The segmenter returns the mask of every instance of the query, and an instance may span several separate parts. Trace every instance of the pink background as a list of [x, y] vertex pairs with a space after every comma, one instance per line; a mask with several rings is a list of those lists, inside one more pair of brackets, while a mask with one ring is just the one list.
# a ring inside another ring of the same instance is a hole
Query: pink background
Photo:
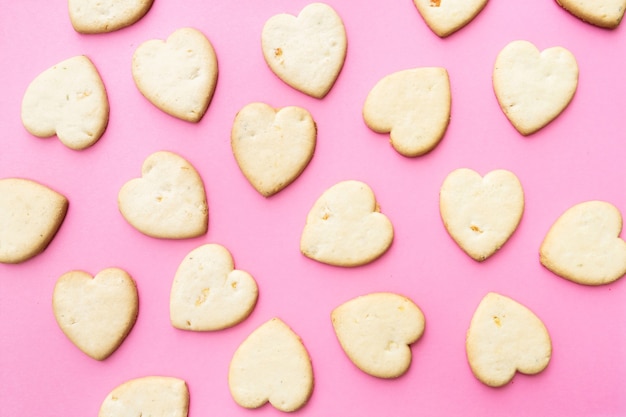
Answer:
[[[3, 1], [0, 17], [1, 92], [0, 178], [18, 176], [40, 181], [70, 198], [69, 215], [46, 252], [20, 265], [0, 265], [0, 415], [51, 416], [96, 416], [103, 398], [120, 382], [147, 375], [167, 375], [186, 379], [191, 394], [190, 416], [285, 415], [268, 405], [253, 411], [239, 407], [230, 396], [226, 378], [231, 355], [248, 334], [271, 317], [280, 317], [301, 336], [312, 358], [316, 385], [309, 403], [296, 414], [310, 416], [626, 416], [626, 280], [600, 287], [584, 287], [559, 278], [540, 266], [537, 249], [551, 224], [568, 207], [591, 198], [609, 201], [626, 214], [625, 114], [626, 27], [610, 31], [590, 26], [561, 9], [554, 0], [492, 1], [470, 25], [446, 39], [437, 38], [427, 27], [411, 2], [329, 0], [344, 21], [349, 45], [345, 66], [329, 96], [319, 101], [289, 88], [272, 74], [262, 58], [259, 33], [270, 16], [283, 12], [296, 14], [309, 2], [302, 0], [179, 1], [157, 0], [145, 18], [130, 28], [104, 35], [80, 35], [71, 28], [65, 1]], [[79, 53], [89, 56], [98, 68], [108, 91], [111, 109], [108, 130], [95, 146], [79, 153], [63, 146], [56, 138], [40, 139], [27, 134], [20, 121], [20, 102], [27, 86], [42, 70]], [[215, 96], [202, 122], [193, 125], [163, 114], [142, 97], [132, 81], [130, 66], [133, 50], [146, 39], [163, 38], [184, 25], [200, 29], [213, 42], [221, 68]], [[318, 144], [312, 162], [297, 181], [274, 197], [265, 199], [246, 182], [232, 155], [229, 136], [235, 112], [254, 100], [275, 106], [298, 105], [309, 110], [318, 124]], [[126, 181], [139, 175], [143, 159], [157, 150], [173, 150], [190, 160], [205, 181], [210, 213], [208, 235], [192, 240], [168, 241], [145, 237], [124, 221], [117, 208], [117, 192]], [[395, 228], [395, 241], [387, 254], [368, 266], [346, 269], [322, 265], [299, 254], [299, 238], [308, 210], [326, 188], [347, 178], [368, 182]], [[452, 119], [444, 139], [431, 154], [410, 160], [391, 149], [387, 136], [371, 132], [362, 121], [361, 110], [366, 94], [381, 77], [401, 69], [441, 65], [449, 71], [452, 89]], [[575, 54], [580, 68], [579, 88], [571, 104], [557, 120], [530, 138], [519, 135], [502, 114], [492, 90], [491, 73], [496, 54], [511, 40], [528, 39], [541, 49], [561, 45]], [[443, 227], [438, 210], [438, 189], [448, 173], [463, 166], [485, 173], [496, 168], [510, 169], [521, 179], [526, 195], [526, 210], [518, 230], [500, 252], [482, 264], [472, 260], [456, 246]], [[58, 328], [50, 306], [55, 280], [70, 269], [82, 269], [94, 274], [111, 265], [126, 269], [137, 282], [141, 305], [136, 325], [121, 347], [108, 359], [99, 363], [80, 352]], [[336, 340], [330, 320], [331, 310], [348, 299], [374, 291], [393, 291], [409, 296], [422, 308], [427, 320], [425, 336], [412, 347], [413, 363], [407, 374], [397, 380], [380, 380], [362, 373], [348, 360]], [[528, 306], [545, 322], [553, 341], [553, 357], [546, 371], [536, 376], [517, 375], [509, 385], [495, 390], [475, 380], [465, 359], [464, 338], [471, 316], [481, 298], [489, 291], [501, 292]], [[223, 332], [199, 333], [176, 330], [169, 323], [169, 292], [175, 270], [187, 252], [208, 241], [222, 244], [232, 252], [237, 267], [248, 271], [257, 279], [261, 293], [255, 311], [244, 323]]]

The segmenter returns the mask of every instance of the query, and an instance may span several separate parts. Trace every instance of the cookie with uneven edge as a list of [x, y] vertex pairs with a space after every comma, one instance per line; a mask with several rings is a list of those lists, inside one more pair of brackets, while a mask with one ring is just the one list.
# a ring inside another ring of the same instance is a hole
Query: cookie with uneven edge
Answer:
[[410, 345], [414, 343], [422, 336], [425, 326], [425, 319], [423, 313], [415, 303], [406, 297], [392, 293], [373, 293], [354, 298], [340, 305], [332, 311], [331, 318], [334, 330], [342, 348], [353, 363], [364, 372], [370, 375], [381, 378], [395, 378], [404, 374], [408, 369], [412, 360]]
[[409, 157], [416, 157], [427, 153], [434, 149], [443, 138], [449, 124], [451, 108], [451, 94], [449, 78], [446, 69], [425, 67], [404, 70], [387, 75], [377, 82], [366, 98], [363, 108], [363, 117], [366, 124], [369, 128], [378, 133], [389, 133], [391, 144], [396, 151], [402, 155]]
[[536, 46], [527, 41], [519, 40], [510, 43], [501, 50], [496, 59], [492, 77], [494, 92], [501, 108], [505, 115], [518, 132], [525, 136], [533, 134], [547, 125], [560, 115], [570, 103], [577, 89], [579, 69], [576, 59], [572, 53], [565, 48], [557, 46], [539, 51]]
[[522, 186], [515, 174], [506, 170], [495, 170], [488, 173], [483, 177], [472, 169], [462, 168], [453, 171], [445, 178], [440, 190], [440, 212], [445, 228], [460, 248], [476, 261], [483, 261], [490, 257], [505, 244], [518, 227], [524, 211], [524, 194]]
[[170, 319], [173, 326], [182, 330], [205, 331], [221, 330], [235, 325], [247, 318], [254, 308], [258, 297], [258, 290], [256, 282], [250, 274], [242, 270], [235, 269], [233, 259], [229, 251], [224, 247], [218, 244], [205, 244], [189, 252], [177, 269], [171, 289], [170, 302]]
[[182, 239], [197, 237], [206, 234], [208, 227], [208, 208], [203, 181], [193, 166], [185, 159], [179, 155], [168, 151], [159, 151], [146, 158], [141, 168], [141, 177], [132, 179], [123, 185], [118, 194], [118, 206], [121, 213], [128, 223], [145, 235], [157, 238]]
[[262, 30], [261, 46], [265, 61], [274, 74], [289, 86], [310, 96], [321, 99], [326, 96], [331, 89], [340, 73], [345, 60], [347, 48], [347, 37], [343, 21], [333, 8], [323, 3], [312, 3], [303, 8], [297, 16], [284, 13], [276, 15], [267, 20]]
[[360, 181], [350, 180], [338, 183], [326, 190], [316, 201], [307, 216], [305, 225], [301, 235], [300, 250], [306, 256], [317, 261], [331, 265], [347, 267], [359, 266], [372, 262], [384, 254], [392, 244], [394, 233], [392, 222], [381, 212], [372, 189], [366, 184]]
[[201, 120], [208, 108], [213, 96], [216, 87], [218, 75], [218, 66], [217, 57], [211, 43], [203, 33], [193, 28], [181, 28], [172, 33], [166, 40], [154, 39], [146, 41], [137, 47], [132, 58], [132, 75], [137, 88], [145, 98], [158, 108], [168, 114], [182, 120], [195, 123]]
[[615, 206], [605, 201], [588, 201], [575, 205], [567, 210], [556, 220], [547, 233], [540, 247], [540, 261], [542, 265], [557, 275], [568, 280], [585, 285], [604, 285], [615, 281], [626, 275], [626, 242], [619, 236], [622, 230], [623, 223], [621, 214]]
[[57, 280], [54, 290], [52, 300], [54, 316], [63, 333], [84, 353], [96, 360], [103, 360], [110, 356], [122, 343], [133, 327], [138, 313], [138, 296], [135, 282], [127, 272], [118, 268], [106, 268], [93, 277], [89, 273], [82, 271], [71, 271], [64, 274]]
[[190, 396], [186, 382], [179, 378], [164, 376], [146, 376], [129, 380], [114, 388], [104, 399], [99, 410], [98, 417], [134, 417], [139, 416], [162, 417], [188, 417]]
[[484, 8], [488, 0], [413, 0], [418, 11], [431, 30], [440, 37], [446, 37], [454, 33], [465, 26], [475, 18]]
[[307, 402], [312, 394], [314, 382], [313, 371], [310, 357], [300, 337], [279, 318], [273, 318], [260, 326], [248, 336], [236, 350], [229, 365], [228, 382], [231, 394], [236, 403], [245, 408], [258, 408], [269, 402], [272, 406], [281, 411], [292, 412], [302, 408]]
[[65, 219], [69, 204], [68, 199], [63, 195], [38, 182], [20, 178], [5, 178], [0, 180], [0, 262], [12, 264], [24, 262], [34, 257], [44, 251], [55, 236]]
[[81, 150], [94, 145], [105, 132], [109, 118], [109, 105], [107, 93], [104, 84], [96, 67], [88, 57], [81, 55], [64, 60], [42, 72], [29, 84], [24, 94], [21, 106], [21, 119], [26, 130], [33, 135], [42, 138], [48, 138], [56, 135], [61, 142], [70, 149]]
[[466, 348], [467, 358], [471, 369], [477, 379], [488, 386], [497, 387], [505, 385], [511, 381], [517, 372], [525, 374], [536, 374], [542, 372], [549, 364], [552, 353], [552, 342], [547, 329], [542, 321], [527, 307], [508, 297], [495, 293], [488, 293], [480, 302], [472, 317], [466, 338]]
[[261, 194], [266, 197], [272, 196], [286, 187], [298, 178], [312, 159], [315, 150], [317, 133], [316, 125], [311, 115], [306, 109], [295, 106], [291, 106], [275, 109], [264, 103], [252, 103], [243, 107], [236, 115], [231, 132], [231, 145], [234, 156], [243, 174], [253, 187]]
[[77, 32], [88, 34], [112, 32], [129, 26], [140, 20], [149, 10], [153, 4], [153, 0], [68, 0], [68, 8], [70, 20], [73, 27]]
[[622, 20], [626, 9], [626, 0], [555, 0], [558, 4], [573, 15], [584, 21], [596, 26], [609, 29], [614, 29], [618, 27]]

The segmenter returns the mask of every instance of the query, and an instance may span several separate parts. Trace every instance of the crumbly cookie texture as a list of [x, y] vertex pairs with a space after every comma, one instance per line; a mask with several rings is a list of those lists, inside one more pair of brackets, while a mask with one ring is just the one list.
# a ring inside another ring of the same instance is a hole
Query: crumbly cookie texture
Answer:
[[347, 49], [347, 36], [342, 20], [333, 8], [323, 3], [312, 3], [302, 9], [298, 16], [287, 14], [278, 14], [267, 20], [263, 28], [261, 41], [264, 58], [269, 67], [281, 80], [295, 89], [316, 98], [322, 98], [328, 94], [340, 73], [344, 63]]
[[416, 157], [429, 152], [442, 140], [449, 124], [451, 108], [451, 94], [449, 78], [446, 69], [438, 67], [425, 67], [399, 71], [386, 76], [376, 83], [366, 98], [363, 108], [363, 117], [367, 126], [374, 131], [380, 133], [389, 133], [391, 144], [398, 153], [408, 157]]
[[229, 367], [228, 380], [231, 394], [236, 403], [245, 408], [257, 408], [269, 402], [272, 406], [281, 411], [288, 412], [296, 411], [304, 406], [312, 394], [314, 382], [312, 365], [309, 355], [299, 336], [279, 318], [273, 318], [260, 326], [248, 336], [235, 352]]
[[573, 15], [588, 23], [601, 27], [611, 29], [618, 27], [622, 20], [626, 9], [626, 0], [556, 0], [557, 3]]
[[626, 274], [626, 242], [619, 236], [622, 229], [622, 216], [618, 209], [610, 203], [603, 201], [587, 201], [573, 206], [565, 211], [550, 228], [543, 241], [540, 248], [540, 263], [554, 273], [568, 280], [585, 285], [601, 285], [613, 282]]
[[479, 304], [472, 318], [466, 339], [466, 348], [467, 358], [472, 371], [478, 380], [489, 386], [496, 387], [502, 386], [510, 382], [517, 372], [528, 374], [536, 374], [544, 370], [548, 365], [552, 352], [552, 343], [547, 329], [543, 323], [530, 309], [508, 297], [495, 293], [488, 293]]
[[24, 94], [21, 107], [21, 116], [22, 122], [27, 131], [36, 137], [47, 138], [55, 135], [67, 147], [76, 150], [82, 150], [95, 144], [105, 132], [109, 118], [109, 103], [105, 87], [96, 67], [88, 57], [80, 55], [62, 61], [39, 74], [29, 85]]
[[475, 18], [484, 8], [488, 0], [412, 0], [425, 22], [434, 33], [443, 38], [449, 36], [465, 26]]
[[364, 265], [375, 260], [384, 254], [392, 244], [394, 233], [392, 223], [380, 210], [372, 189], [366, 184], [360, 181], [348, 180], [336, 184], [325, 191], [314, 204], [309, 213], [301, 236], [300, 249], [305, 256], [320, 262], [332, 265], [348, 267]]
[[158, 108], [168, 114], [182, 120], [195, 123], [201, 120], [208, 108], [213, 96], [216, 87], [218, 76], [218, 67], [217, 56], [211, 43], [203, 33], [193, 28], [181, 28], [172, 33], [166, 40], [154, 39], [146, 41], [137, 47], [132, 58], [132, 75], [138, 89], [145, 98]]
[[132, 179], [122, 186], [118, 195], [118, 203], [119, 209], [124, 218], [136, 229], [146, 235], [157, 238], [180, 239], [197, 237], [206, 234], [208, 227], [208, 208], [203, 181], [193, 166], [186, 160], [177, 154], [167, 151], [159, 151], [147, 157], [142, 166], [141, 177]]
[[360, 296], [350, 300], [337, 307], [332, 311], [331, 318], [334, 329], [341, 346], [352, 362], [365, 373], [380, 378], [395, 378], [404, 374], [410, 367], [412, 356], [410, 345], [417, 341], [423, 334], [425, 326], [425, 319], [423, 313], [415, 303], [408, 298], [398, 294], [383, 292]]
[[109, 393], [103, 401], [99, 410], [98, 417], [133, 417], [140, 416], [163, 417], [187, 417], [189, 406], [189, 391], [185, 381], [178, 378], [163, 376], [146, 376], [127, 381], [118, 386]]
[[495, 170], [488, 173], [483, 177], [477, 172], [467, 168], [462, 168], [453, 171], [445, 178], [440, 190], [440, 212], [445, 228], [457, 244], [471, 257], [477, 261], [483, 261], [490, 257], [505, 244], [517, 228], [522, 217], [524, 209], [524, 194], [522, 186], [516, 175], [507, 170]]
[[14, 264], [29, 260], [45, 250], [54, 237], [64, 221], [69, 205], [68, 199], [63, 195], [35, 181], [21, 178], [5, 178], [0, 180], [0, 262]]
[[258, 297], [258, 288], [255, 280], [250, 274], [242, 270], [235, 269], [233, 259], [229, 251], [220, 244], [205, 244], [193, 250], [186, 256], [177, 269], [172, 285], [170, 299], [170, 319], [173, 326], [180, 329], [199, 331], [208, 331], [219, 330], [233, 326], [247, 318], [254, 308]]
[[562, 47], [553, 47], [539, 51], [536, 46], [526, 40], [517, 40], [506, 45], [497, 56], [494, 67], [492, 80], [495, 94], [502, 110], [514, 127], [523, 135], [530, 135], [541, 129], [551, 122], [564, 111], [573, 98], [577, 88], [579, 71], [577, 62], [573, 54], [568, 50]]
[[52, 301], [54, 316], [63, 333], [84, 353], [97, 360], [103, 360], [110, 356], [122, 343], [133, 327], [138, 313], [138, 296], [135, 283], [128, 273], [118, 268], [106, 268], [93, 277], [89, 273], [77, 270], [65, 273], [57, 281], [54, 289]]
[[71, 23], [76, 32], [88, 34], [112, 32], [124, 28], [133, 24], [140, 20], [149, 10], [153, 4], [153, 0], [68, 0], [68, 10]]
[[266, 197], [272, 196], [286, 187], [298, 178], [312, 159], [315, 150], [317, 133], [316, 125], [311, 115], [306, 109], [295, 106], [290, 106], [276, 109], [264, 103], [252, 103], [243, 107], [236, 115], [231, 132], [231, 145], [234, 156], [243, 174], [254, 188], [261, 194]]

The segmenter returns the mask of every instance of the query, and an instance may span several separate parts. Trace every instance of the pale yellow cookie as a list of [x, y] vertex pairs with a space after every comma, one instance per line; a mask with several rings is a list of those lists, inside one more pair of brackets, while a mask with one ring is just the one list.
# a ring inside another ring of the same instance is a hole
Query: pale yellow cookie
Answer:
[[59, 229], [65, 218], [69, 204], [65, 196], [35, 181], [17, 178], [0, 179], [0, 263], [19, 263], [28, 260], [41, 253], [50, 243]]
[[115, 31], [131, 25], [141, 19], [149, 10], [153, 4], [153, 0], [68, 0], [68, 8], [70, 20], [73, 27], [77, 32], [89, 34], [98, 33], [105, 33]]
[[529, 135], [543, 128], [557, 117], [567, 107], [574, 96], [578, 83], [578, 64], [573, 54], [568, 50], [562, 47], [553, 47], [540, 51], [532, 43], [522, 40], [518, 40], [510, 43], [501, 50], [496, 59], [493, 72], [493, 86], [495, 94], [502, 110], [514, 127], [523, 135]]
[[258, 294], [257, 284], [250, 274], [242, 270], [236, 270], [230, 252], [223, 246], [216, 244], [205, 244], [191, 251], [179, 265], [172, 285], [170, 299], [170, 319], [173, 326], [180, 329], [199, 331], [207, 331], [218, 330], [233, 326], [246, 319], [255, 307]]
[[208, 209], [203, 181], [193, 166], [182, 157], [174, 153], [166, 151], [159, 151], [149, 156], [142, 165], [141, 178], [134, 178], [123, 185], [118, 195], [118, 204], [120, 212], [127, 221], [140, 232], [152, 237], [174, 239], [183, 239], [201, 236], [207, 232], [208, 226]]
[[483, 9], [487, 3], [487, 0], [413, 0], [416, 7], [425, 22], [435, 34], [441, 37], [446, 37], [457, 31], [465, 26], [477, 16]]
[[279, 14], [272, 17], [265, 23], [262, 32], [262, 51], [266, 62], [272, 71], [283, 81], [295, 89], [316, 98], [323, 98], [330, 91], [343, 67], [347, 49], [347, 36], [342, 20], [332, 7], [323, 3], [312, 3], [302, 9], [298, 16], [286, 14]]
[[626, 0], [556, 0], [556, 2], [573, 15], [588, 23], [604, 28], [613, 29], [619, 25], [624, 15], [626, 8]]
[[527, 374], [537, 374], [546, 368], [551, 358], [552, 350], [552, 343], [548, 332], [542, 321], [528, 308], [506, 296], [494, 293], [489, 293], [483, 299], [478, 306], [472, 318], [466, 339], [466, 348], [467, 358], [472, 371], [478, 380], [489, 386], [498, 387], [506, 384], [512, 380], [516, 372]]
[[157, 39], [149, 40], [143, 43], [135, 50], [132, 60], [132, 74], [136, 85], [141, 94], [157, 107], [166, 113], [183, 120], [191, 122], [199, 122], [208, 108], [216, 87], [218, 75], [218, 66], [216, 54], [211, 43], [202, 32], [193, 28], [181, 28], [172, 33], [165, 41]]
[[305, 256], [320, 262], [332, 265], [349, 267], [363, 265], [373, 261], [383, 255], [391, 245], [394, 233], [392, 223], [380, 210], [372, 189], [365, 183], [353, 180], [339, 182], [324, 192], [313, 205], [306, 219], [306, 223], [301, 236], [300, 249]]
[[80, 150], [91, 146], [97, 142], [105, 132], [109, 118], [109, 104], [105, 87], [95, 66], [89, 58], [81, 55], [67, 59], [51, 67], [38, 75], [29, 85], [24, 94], [21, 107], [21, 119], [26, 130], [36, 137], [46, 138], [55, 136], [66, 146], [75, 150]]
[[517, 228], [521, 220], [524, 209], [524, 194], [522, 186], [515, 174], [506, 170], [495, 170], [488, 173], [483, 177], [472, 169], [463, 168], [452, 171], [445, 179], [440, 190], [440, 213], [446, 229], [457, 244], [471, 257], [477, 261], [483, 261], [492, 255], [503, 246]]
[[408, 369], [411, 363], [412, 357], [410, 346], [422, 336], [425, 326], [425, 319], [423, 313], [415, 303], [406, 297], [392, 293], [373, 293], [352, 299], [335, 308], [332, 312], [331, 319], [336, 334], [342, 348], [353, 363], [364, 372], [370, 375], [382, 378], [395, 378], [404, 374]]
[[103, 360], [110, 356], [123, 342], [135, 323], [138, 312], [138, 296], [135, 283], [128, 273], [118, 268], [107, 268], [98, 273], [95, 277], [84, 271], [71, 271], [64, 274], [57, 280], [54, 290], [52, 300], [54, 316], [63, 333], [82, 351], [89, 356], [97, 360]]
[[364, 103], [363, 112], [364, 121], [369, 128], [378, 133], [389, 133], [391, 144], [396, 151], [407, 157], [414, 157], [422, 155], [432, 150], [443, 138], [449, 124], [451, 108], [451, 93], [448, 72], [443, 68], [416, 68], [401, 71], [385, 76], [370, 91]]
[[160, 376], [146, 376], [127, 381], [113, 389], [102, 402], [99, 410], [98, 417], [135, 417], [139, 416], [152, 417], [187, 417], [189, 408], [189, 392], [186, 382], [179, 378]]
[[235, 352], [230, 364], [228, 376], [228, 381], [231, 394], [236, 403], [245, 408], [256, 408], [260, 407], [268, 402], [277, 409], [286, 412], [296, 411], [305, 405], [312, 394], [314, 381], [310, 357], [299, 336], [279, 318], [273, 318], [263, 324], [248, 336]]
[[618, 209], [610, 203], [602, 201], [588, 201], [576, 205], [565, 211], [550, 228], [543, 241], [540, 248], [540, 263], [554, 273], [564, 278], [577, 283], [587, 285], [601, 285], [613, 282], [626, 274], [626, 242], [619, 236], [622, 229], [622, 216]]
[[317, 132], [315, 123], [309, 112], [301, 107], [293, 106], [275, 109], [264, 103], [251, 103], [242, 108], [236, 115], [231, 133], [231, 144], [234, 156], [242, 172], [254, 188], [265, 197], [273, 195], [291, 184], [304, 170], [312, 158], [315, 149]]

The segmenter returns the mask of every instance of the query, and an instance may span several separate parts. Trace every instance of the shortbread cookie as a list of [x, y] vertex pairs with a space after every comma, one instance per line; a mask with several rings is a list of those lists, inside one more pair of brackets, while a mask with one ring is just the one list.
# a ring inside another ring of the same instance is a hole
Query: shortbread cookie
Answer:
[[152, 6], [153, 0], [69, 0], [68, 5], [69, 15], [72, 26], [78, 32], [87, 34], [112, 32], [129, 26], [141, 19], [149, 10]]
[[451, 104], [451, 94], [449, 78], [445, 68], [418, 68], [400, 71], [386, 76], [379, 81], [369, 93], [364, 103], [363, 112], [364, 121], [369, 128], [379, 133], [390, 133], [391, 144], [397, 152], [408, 157], [420, 156], [432, 150], [443, 138], [450, 120]]
[[108, 394], [102, 403], [97, 417], [134, 417], [138, 416], [155, 417], [187, 417], [189, 406], [189, 392], [186, 382], [179, 378], [160, 376], [147, 376], [130, 380], [118, 386]]
[[543, 128], [557, 117], [568, 106], [576, 91], [578, 82], [578, 67], [576, 59], [571, 52], [562, 47], [554, 47], [546, 49], [540, 52], [533, 44], [527, 41], [519, 40], [510, 43], [498, 53], [493, 72], [493, 86], [495, 94], [502, 110], [514, 127], [523, 135], [529, 135]]
[[265, 23], [262, 32], [262, 51], [266, 62], [270, 68], [281, 80], [295, 89], [316, 98], [323, 98], [330, 91], [342, 69], [345, 59], [347, 47], [347, 38], [343, 22], [334, 9], [324, 3], [312, 3], [305, 7], [297, 17], [289, 14], [279, 14], [272, 17]]
[[423, 313], [415, 303], [406, 297], [392, 293], [373, 293], [352, 299], [337, 307], [332, 311], [331, 318], [334, 329], [341, 346], [352, 362], [365, 373], [382, 378], [395, 378], [404, 374], [408, 369], [411, 363], [412, 357], [410, 346], [422, 336], [425, 326], [425, 319]]
[[91, 146], [96, 143], [105, 132], [109, 118], [109, 104], [105, 87], [95, 66], [89, 58], [81, 55], [70, 58], [59, 63], [39, 74], [28, 86], [23, 97], [21, 108], [21, 116], [22, 122], [27, 131], [36, 137], [47, 138], [56, 135], [65, 146], [75, 150], [80, 150]]
[[338, 183], [324, 192], [314, 204], [307, 217], [305, 226], [301, 235], [300, 250], [306, 256], [317, 261], [332, 265], [349, 267], [363, 265], [371, 262], [383, 255], [391, 245], [394, 233], [392, 224], [386, 216], [381, 213], [373, 191], [367, 184], [359, 181], [351, 180]]
[[173, 326], [180, 329], [199, 331], [207, 331], [218, 330], [233, 326], [239, 323], [249, 316], [255, 306], [258, 294], [257, 284], [250, 274], [242, 270], [234, 270], [234, 262], [230, 253], [225, 247], [217, 244], [205, 244], [193, 250], [186, 256], [177, 269], [171, 290], [170, 301], [170, 319]]
[[526, 374], [537, 374], [546, 368], [550, 360], [552, 352], [552, 343], [548, 332], [544, 324], [531, 310], [508, 297], [494, 293], [488, 293], [479, 304], [472, 318], [466, 340], [466, 351], [469, 364], [476, 378], [488, 386], [497, 387], [504, 385], [511, 381], [517, 371]]
[[258, 408], [268, 402], [277, 409], [286, 412], [296, 411], [305, 405], [312, 393], [314, 382], [312, 365], [309, 355], [299, 336], [282, 321], [278, 318], [273, 318], [262, 325], [249, 335], [236, 351], [231, 361], [229, 370], [228, 379], [231, 394], [236, 403], [245, 408]]
[[613, 29], [619, 25], [624, 15], [626, 8], [626, 0], [556, 0], [557, 3], [573, 15], [588, 23], [604, 28]]
[[181, 239], [197, 237], [206, 233], [208, 228], [208, 209], [203, 181], [193, 166], [182, 157], [174, 153], [166, 151], [159, 151], [147, 157], [142, 166], [142, 177], [133, 179], [124, 184], [118, 195], [118, 203], [119, 209], [124, 218], [137, 230], [149, 236], [158, 238]]
[[441, 37], [446, 37], [457, 31], [465, 26], [477, 16], [483, 9], [487, 3], [487, 0], [413, 0], [415, 5], [425, 22], [434, 33]]
[[89, 273], [82, 271], [71, 271], [64, 274], [57, 280], [53, 294], [52, 304], [55, 318], [64, 334], [82, 351], [89, 356], [97, 360], [103, 360], [110, 356], [122, 343], [132, 328], [136, 320], [138, 312], [138, 296], [135, 282], [124, 270], [117, 268], [110, 268], [102, 270], [93, 278]]
[[291, 106], [279, 109], [275, 109], [264, 103], [252, 103], [247, 105], [239, 111], [235, 118], [231, 134], [231, 145], [236, 160], [244, 175], [255, 189], [264, 196], [268, 197], [282, 190], [294, 181], [303, 171], [311, 160], [315, 149], [317, 132], [315, 123], [309, 112], [301, 107]]
[[476, 172], [470, 169], [462, 168], [451, 172], [443, 182], [440, 192], [440, 213], [446, 229], [457, 244], [471, 257], [477, 261], [483, 261], [492, 255], [503, 246], [519, 225], [524, 209], [524, 193], [521, 184], [515, 174], [506, 170], [494, 170], [482, 177]]
[[19, 263], [30, 259], [44, 251], [56, 234], [64, 220], [67, 212], [69, 203], [65, 196], [35, 181], [17, 178], [0, 179], [0, 263]]
[[165, 41], [156, 39], [150, 40], [143, 43], [135, 50], [132, 60], [132, 74], [136, 85], [142, 95], [158, 108], [166, 113], [183, 120], [191, 122], [199, 122], [207, 110], [214, 93], [217, 82], [218, 72], [217, 58], [212, 45], [203, 33], [193, 28], [181, 28], [172, 33]]
[[564, 212], [551, 227], [540, 246], [540, 263], [554, 273], [564, 278], [577, 283], [587, 285], [601, 285], [613, 282], [626, 274], [626, 242], [619, 236], [622, 229], [622, 216], [618, 209], [610, 203], [602, 201], [589, 201], [575, 205]]

